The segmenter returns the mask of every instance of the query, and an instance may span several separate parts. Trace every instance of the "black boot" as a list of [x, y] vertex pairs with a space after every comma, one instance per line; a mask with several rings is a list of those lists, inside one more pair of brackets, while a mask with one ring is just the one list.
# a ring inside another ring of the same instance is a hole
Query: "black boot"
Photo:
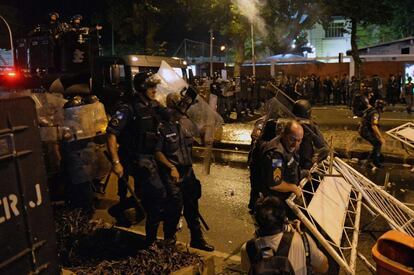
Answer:
[[215, 250], [214, 246], [211, 245], [207, 243], [207, 242], [203, 237], [201, 230], [202, 229], [191, 229], [191, 238], [190, 247], [206, 251], [210, 252]]
[[122, 206], [122, 203], [119, 203], [113, 206], [108, 209], [108, 213], [113, 217], [115, 218], [117, 227], [118, 226], [127, 227], [127, 228], [131, 227], [132, 223], [131, 222], [126, 216], [124, 212], [124, 210]]
[[146, 216], [144, 211], [142, 207], [136, 207], [135, 210], [135, 224], [138, 224], [145, 219]]

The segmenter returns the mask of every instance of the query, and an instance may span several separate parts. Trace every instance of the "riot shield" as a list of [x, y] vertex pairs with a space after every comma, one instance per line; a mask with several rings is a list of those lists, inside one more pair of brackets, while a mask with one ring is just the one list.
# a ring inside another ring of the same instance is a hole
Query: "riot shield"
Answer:
[[271, 90], [274, 96], [265, 103], [264, 112], [265, 117], [266, 115], [266, 120], [270, 119], [287, 118], [293, 118], [295, 117], [292, 112], [293, 106], [295, 101], [291, 98], [285, 93], [281, 90], [269, 82], [267, 87]]
[[[196, 125], [200, 134], [204, 134], [207, 128], [207, 127], [211, 126], [216, 132], [220, 129], [223, 122], [222, 118], [201, 96], [197, 95], [196, 99], [186, 112], [188, 116]], [[176, 92], [180, 92], [180, 93], [188, 87], [188, 84], [180, 77], [177, 74], [171, 66], [169, 66], [167, 62], [163, 61], [158, 72], [156, 75], [160, 80], [161, 83], [157, 86], [157, 100], [163, 104], [165, 104], [165, 100], [166, 96], [170, 93]]]
[[95, 103], [68, 108], [64, 109], [65, 140], [67, 141], [87, 139], [87, 138], [91, 138], [104, 133], [107, 125], [107, 119], [105, 111], [103, 104], [99, 102], [95, 102]]

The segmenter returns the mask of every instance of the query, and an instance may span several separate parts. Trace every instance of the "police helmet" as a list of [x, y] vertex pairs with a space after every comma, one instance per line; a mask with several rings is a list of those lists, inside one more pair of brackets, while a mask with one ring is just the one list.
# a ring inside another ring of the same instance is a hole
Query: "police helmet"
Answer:
[[303, 118], [309, 119], [311, 115], [311, 109], [312, 107], [309, 101], [308, 100], [300, 99], [302, 100], [297, 100], [294, 104], [293, 109], [292, 111], [294, 115], [298, 117]]
[[55, 16], [57, 20], [58, 18], [59, 20], [60, 15], [59, 17], [59, 13], [55, 12], [51, 12], [50, 14], [49, 12], [49, 17]]
[[166, 100], [166, 106], [169, 108], [174, 108], [174, 109], [178, 108], [179, 102], [180, 104], [181, 97], [179, 93], [171, 93], [167, 95]]
[[82, 97], [78, 96], [76, 96], [70, 99], [65, 103], [63, 108], [66, 109], [66, 108], [70, 108], [80, 106], [83, 104], [82, 101]]
[[83, 20], [83, 16], [79, 14], [77, 14], [73, 16], [72, 15], [71, 22], [75, 22], [73, 21], [78, 20], [82, 21]]
[[386, 102], [384, 100], [378, 99], [376, 100], [374, 105], [376, 109], [380, 109], [382, 112], [385, 106], [386, 106]]
[[133, 84], [134, 82], [134, 87], [136, 91], [141, 93], [146, 91], [149, 88], [157, 87], [155, 86], [160, 83], [160, 81], [154, 77], [152, 73], [150, 72], [138, 72], [134, 77]]

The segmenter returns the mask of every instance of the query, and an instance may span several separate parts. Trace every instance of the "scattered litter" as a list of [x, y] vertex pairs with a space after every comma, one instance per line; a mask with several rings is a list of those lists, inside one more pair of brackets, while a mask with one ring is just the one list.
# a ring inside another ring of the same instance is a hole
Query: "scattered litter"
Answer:
[[57, 243], [60, 265], [79, 275], [116, 274], [169, 274], [184, 267], [196, 264], [200, 264], [202, 260], [200, 256], [186, 251], [179, 251], [176, 246], [166, 245], [161, 241], [152, 247], [144, 250], [144, 240], [137, 238], [128, 237], [127, 233], [111, 228], [107, 228], [94, 222], [90, 222], [91, 213], [83, 211], [79, 209], [69, 209], [61, 207], [54, 207], [54, 216], [56, 228]]

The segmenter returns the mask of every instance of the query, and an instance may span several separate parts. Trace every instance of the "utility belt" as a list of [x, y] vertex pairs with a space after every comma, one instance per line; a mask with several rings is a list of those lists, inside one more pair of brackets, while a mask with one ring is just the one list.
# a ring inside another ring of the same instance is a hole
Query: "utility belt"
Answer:
[[137, 170], [141, 172], [143, 171], [149, 174], [147, 175], [149, 176], [153, 176], [158, 173], [158, 169], [157, 164], [155, 160], [154, 155], [146, 154], [141, 154], [138, 156], [133, 158], [130, 163], [129, 165], [132, 171], [137, 171]]

